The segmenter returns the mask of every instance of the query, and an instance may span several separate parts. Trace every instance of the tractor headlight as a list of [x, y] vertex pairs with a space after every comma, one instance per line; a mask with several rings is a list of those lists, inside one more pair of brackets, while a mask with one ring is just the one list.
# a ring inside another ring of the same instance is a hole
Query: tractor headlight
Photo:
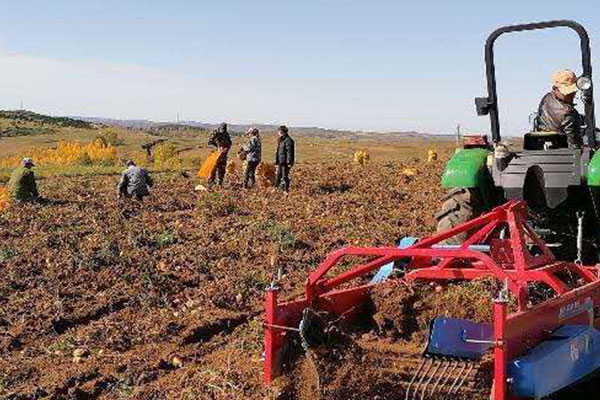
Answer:
[[576, 84], [578, 89], [582, 91], [586, 91], [592, 88], [592, 82], [590, 78], [586, 76], [582, 76], [577, 79], [577, 80]]

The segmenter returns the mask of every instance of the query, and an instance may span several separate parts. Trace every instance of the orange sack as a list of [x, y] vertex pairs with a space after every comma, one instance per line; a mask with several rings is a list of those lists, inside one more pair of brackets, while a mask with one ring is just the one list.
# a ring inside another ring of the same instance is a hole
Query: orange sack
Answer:
[[216, 166], [220, 153], [219, 151], [215, 151], [210, 154], [206, 160], [202, 165], [197, 175], [201, 178], [208, 179], [211, 175]]
[[9, 205], [10, 199], [10, 197], [7, 188], [4, 187], [0, 187], [0, 212], [1, 212], [7, 209]]
[[263, 187], [268, 187], [273, 185], [275, 181], [276, 169], [275, 165], [269, 163], [261, 162], [258, 166], [256, 171], [259, 184]]

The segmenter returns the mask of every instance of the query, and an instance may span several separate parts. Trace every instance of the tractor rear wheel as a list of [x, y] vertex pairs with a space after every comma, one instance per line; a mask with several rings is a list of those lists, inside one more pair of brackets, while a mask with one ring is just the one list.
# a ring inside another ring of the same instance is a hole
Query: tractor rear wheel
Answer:
[[[455, 188], [448, 193], [443, 204], [440, 212], [436, 214], [437, 224], [437, 232], [439, 233], [455, 227], [480, 215], [484, 210], [485, 205], [481, 194], [477, 188]], [[469, 233], [465, 232], [445, 240], [446, 244], [456, 245], [464, 242]]]

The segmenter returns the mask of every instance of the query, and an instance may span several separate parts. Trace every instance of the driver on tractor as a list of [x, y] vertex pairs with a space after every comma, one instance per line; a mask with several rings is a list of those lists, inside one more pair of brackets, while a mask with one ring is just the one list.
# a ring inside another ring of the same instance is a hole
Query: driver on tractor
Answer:
[[575, 95], [578, 90], [577, 83], [577, 77], [573, 71], [565, 69], [555, 72], [552, 76], [552, 91], [546, 94], [541, 100], [538, 111], [538, 130], [544, 132], [555, 132], [566, 136], [569, 148], [577, 149], [582, 147], [581, 122], [581, 117], [575, 108], [573, 103]]

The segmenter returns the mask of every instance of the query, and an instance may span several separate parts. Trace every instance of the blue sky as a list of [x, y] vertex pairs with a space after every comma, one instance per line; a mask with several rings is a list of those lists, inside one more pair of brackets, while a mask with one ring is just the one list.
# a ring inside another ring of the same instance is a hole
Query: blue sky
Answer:
[[[564, 18], [576, 19], [589, 29], [594, 56], [600, 49], [600, 3], [596, 0], [566, 2], [549, 0], [518, 1], [352, 1], [348, 0], [256, 1], [18, 1], [0, 0], [0, 108], [17, 108], [22, 98], [27, 108], [54, 114], [173, 120], [179, 111], [183, 118], [210, 122], [227, 121], [243, 123], [259, 122], [363, 130], [415, 130], [427, 132], [452, 132], [458, 122], [469, 132], [488, 132], [488, 121], [475, 115], [472, 98], [484, 94], [483, 44], [488, 33], [502, 24]], [[527, 117], [547, 89], [551, 72], [562, 67], [579, 70], [578, 39], [570, 31], [558, 31], [501, 38], [497, 47], [497, 68], [503, 132], [520, 135], [527, 127]]]

